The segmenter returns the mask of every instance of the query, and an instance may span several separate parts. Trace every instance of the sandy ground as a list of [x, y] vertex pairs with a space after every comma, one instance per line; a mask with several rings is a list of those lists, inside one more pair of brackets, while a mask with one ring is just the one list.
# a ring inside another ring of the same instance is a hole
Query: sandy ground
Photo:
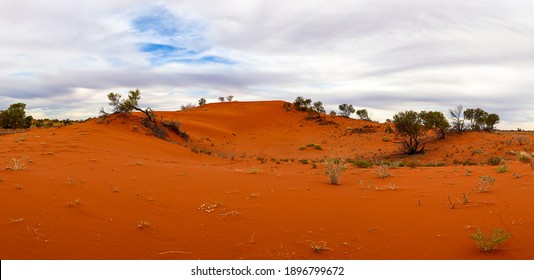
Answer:
[[[158, 112], [163, 119], [179, 121], [192, 138], [188, 143], [178, 138], [172, 143], [147, 135], [140, 122], [140, 116], [112, 117], [102, 122], [95, 120], [62, 128], [32, 129], [24, 133], [3, 135], [0, 140], [0, 259], [511, 259], [534, 259], [534, 171], [530, 164], [521, 162], [511, 151], [533, 152], [534, 134], [525, 132], [467, 133], [452, 135], [429, 144], [425, 154], [408, 157], [399, 155], [394, 135], [385, 132], [385, 124], [328, 116], [326, 125], [305, 119], [306, 113], [285, 110], [282, 101], [266, 102], [240, 102], [211, 104], [181, 112]], [[376, 173], [377, 167], [359, 168], [349, 163], [338, 186], [328, 184], [321, 160], [328, 157], [406, 162], [416, 167], [389, 168], [390, 177], [380, 178]], [[469, 235], [477, 232], [478, 227], [485, 233], [499, 227], [513, 235], [492, 253], [481, 252]], [[481, 180], [480, 176], [490, 176], [496, 180], [487, 192], [472, 191], [467, 204], [463, 205], [463, 193], [469, 193]], [[510, 170], [498, 174], [497, 166], [487, 165], [488, 158], [502, 156]], [[309, 144], [321, 145], [322, 150], [316, 149]]]

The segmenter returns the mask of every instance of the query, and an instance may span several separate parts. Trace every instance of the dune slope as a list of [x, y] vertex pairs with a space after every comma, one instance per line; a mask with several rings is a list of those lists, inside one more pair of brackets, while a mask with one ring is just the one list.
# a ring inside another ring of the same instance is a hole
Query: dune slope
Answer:
[[[530, 165], [520, 161], [512, 152], [525, 151], [532, 154], [533, 135], [529, 133], [466, 133], [430, 143], [425, 154], [408, 157], [400, 155], [393, 135], [386, 133], [384, 124], [324, 115], [323, 123], [306, 119], [307, 114], [285, 109], [282, 101], [217, 103], [179, 112], [158, 112], [163, 119], [177, 121], [190, 136], [189, 143], [174, 137], [175, 143], [167, 142], [150, 135], [140, 122], [140, 116], [116, 117], [100, 122], [96, 120], [58, 129], [33, 129], [23, 133], [2, 136], [0, 142], [0, 259], [533, 259], [534, 173]], [[361, 168], [348, 164], [338, 186], [328, 184], [321, 160], [329, 157], [412, 163], [411, 167], [388, 168], [385, 179], [377, 175], [377, 167]], [[486, 233], [500, 227], [513, 236], [492, 253], [481, 253], [469, 236], [479, 229]], [[496, 166], [485, 164], [491, 157], [502, 157], [510, 170], [498, 174]], [[481, 176], [489, 176], [495, 180], [486, 192], [471, 191], [481, 182]], [[463, 204], [464, 194], [468, 195], [468, 203]]]

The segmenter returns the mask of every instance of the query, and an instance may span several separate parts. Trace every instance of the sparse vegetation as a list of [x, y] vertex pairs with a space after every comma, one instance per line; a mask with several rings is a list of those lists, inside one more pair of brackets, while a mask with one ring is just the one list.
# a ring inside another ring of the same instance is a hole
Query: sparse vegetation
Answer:
[[345, 159], [339, 158], [329, 158], [324, 161], [325, 168], [325, 175], [326, 173], [328, 179], [328, 183], [334, 185], [338, 185], [340, 184], [340, 180], [341, 174], [345, 171], [346, 167], [346, 163]]
[[32, 124], [33, 118], [32, 116], [26, 116], [25, 109], [27, 104], [21, 103], [16, 103], [9, 106], [7, 110], [0, 110], [0, 128], [9, 129], [25, 129], [29, 128]]
[[374, 172], [377, 177], [382, 178], [386, 178], [391, 176], [391, 173], [389, 171], [389, 167], [386, 165], [381, 165], [377, 167]]
[[366, 109], [361, 109], [356, 111], [356, 115], [360, 118], [358, 119], [370, 121], [370, 118], [368, 113]]
[[[169, 141], [167, 129], [169, 129], [187, 141], [189, 140], [189, 136], [184, 132], [180, 130], [178, 122], [163, 121], [163, 122], [158, 121], [156, 114], [150, 107], [144, 110], [139, 107], [138, 103], [141, 97], [141, 93], [139, 89], [134, 90], [130, 90], [126, 100], [121, 100], [121, 95], [113, 92], [108, 94], [109, 105], [111, 105], [115, 114], [130, 114], [134, 110], [141, 112], [145, 115], [141, 123], [152, 132], [158, 138]], [[109, 115], [102, 108], [101, 111], [102, 119]]]
[[504, 173], [509, 171], [509, 168], [507, 164], [501, 164], [503, 165], [499, 165], [497, 168], [497, 173]]
[[351, 114], [355, 113], [355, 109], [354, 109], [353, 105], [346, 104], [342, 104], [338, 106], [339, 110], [340, 110], [341, 116], [349, 118]]
[[25, 159], [24, 157], [19, 159], [15, 158], [12, 158], [11, 161], [11, 165], [5, 168], [8, 170], [18, 171], [22, 170], [26, 170], [25, 163], [23, 163], [21, 162]]
[[326, 247], [326, 241], [325, 243], [324, 241], [319, 244], [312, 245], [311, 247], [314, 253], [321, 253], [326, 250], [331, 250], [330, 248]]
[[138, 225], [138, 228], [141, 229], [146, 229], [150, 228], [150, 223], [147, 221], [140, 221]]
[[396, 114], [393, 118], [393, 124], [395, 127], [396, 134], [401, 140], [401, 144], [405, 153], [410, 155], [423, 152], [424, 150], [427, 139], [426, 138], [426, 130], [427, 130], [423, 124], [423, 120], [421, 117], [421, 115], [413, 111], [407, 111]]
[[262, 172], [262, 169], [257, 167], [252, 167], [245, 173], [252, 174], [258, 174]]
[[488, 160], [488, 164], [494, 166], [499, 165], [503, 162], [503, 158], [501, 157], [490, 157]]
[[396, 185], [392, 183], [389, 183], [385, 185], [380, 187], [379, 188], [378, 186], [374, 189], [378, 191], [391, 190], [396, 190], [398, 189]]
[[431, 111], [427, 112], [423, 110], [420, 114], [423, 124], [427, 130], [436, 130], [439, 134], [441, 139], [445, 138], [446, 132], [450, 125], [449, 123], [443, 114], [443, 113], [435, 111]]
[[489, 253], [497, 250], [499, 246], [511, 237], [511, 233], [506, 233], [503, 229], [499, 228], [494, 229], [489, 237], [486, 233], [484, 233], [478, 228], [477, 233], [469, 234], [470, 238], [474, 240], [477, 246], [482, 252]]
[[350, 163], [358, 167], [359, 168], [368, 168], [374, 165], [373, 164], [373, 163], [369, 161], [361, 159], [356, 159], [358, 160], [350, 160]]
[[520, 162], [521, 161], [523, 163], [530, 163], [532, 160], [532, 155], [524, 151], [521, 151], [516, 155]]

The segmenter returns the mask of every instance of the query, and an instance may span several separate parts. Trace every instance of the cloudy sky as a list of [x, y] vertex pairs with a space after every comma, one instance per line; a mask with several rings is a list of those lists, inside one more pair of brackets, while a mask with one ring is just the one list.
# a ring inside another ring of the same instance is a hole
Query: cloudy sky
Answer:
[[534, 129], [534, 12], [532, 0], [290, 0], [183, 0], [177, 1], [115, 0], [70, 1], [48, 0], [0, 0], [0, 109], [6, 109], [11, 103], [22, 102], [27, 103], [27, 113], [37, 117], [82, 119], [98, 115], [99, 107], [107, 105], [106, 96], [109, 92], [127, 93], [129, 89], [139, 88], [142, 92], [141, 106], [162, 110], [177, 110], [182, 104], [195, 103], [202, 97], [213, 103], [220, 96], [232, 95], [239, 101], [262, 100], [293, 100], [300, 95], [324, 103], [327, 110], [337, 110], [337, 105], [344, 103], [367, 109], [375, 120], [383, 121], [399, 111], [410, 110], [438, 110], [445, 113], [457, 105], [474, 108], [479, 107], [501, 116], [500, 129]]

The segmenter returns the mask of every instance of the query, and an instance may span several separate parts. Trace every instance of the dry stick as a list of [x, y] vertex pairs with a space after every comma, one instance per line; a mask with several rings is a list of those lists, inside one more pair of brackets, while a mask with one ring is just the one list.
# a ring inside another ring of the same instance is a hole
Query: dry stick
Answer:
[[191, 252], [179, 251], [165, 251], [167, 252], [163, 252], [159, 253], [159, 255], [172, 254], [191, 254]]
[[250, 245], [251, 244], [255, 244], [255, 239], [254, 241], [255, 233], [253, 233], [251, 237]]
[[454, 209], [455, 205], [451, 200], [450, 195], [448, 195], [448, 199], [451, 206], [450, 205], [450, 209]]

